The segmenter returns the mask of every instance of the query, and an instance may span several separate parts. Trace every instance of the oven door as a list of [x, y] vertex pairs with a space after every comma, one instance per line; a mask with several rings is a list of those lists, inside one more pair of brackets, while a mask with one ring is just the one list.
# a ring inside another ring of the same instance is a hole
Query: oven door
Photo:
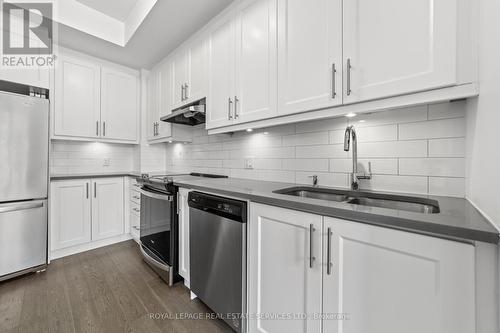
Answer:
[[173, 267], [173, 254], [172, 233], [174, 217], [173, 194], [159, 192], [148, 188], [143, 187], [140, 189], [141, 197], [140, 222], [140, 238], [142, 246], [154, 254], [155, 259], [160, 259], [162, 263]]

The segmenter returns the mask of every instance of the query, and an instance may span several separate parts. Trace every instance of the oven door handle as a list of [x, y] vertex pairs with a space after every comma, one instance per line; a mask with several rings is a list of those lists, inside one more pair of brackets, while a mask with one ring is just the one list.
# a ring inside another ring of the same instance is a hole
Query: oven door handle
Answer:
[[148, 197], [154, 198], [156, 199], [169, 201], [173, 201], [173, 196], [171, 195], [167, 195], [163, 194], [155, 193], [141, 189], [139, 189], [139, 192], [144, 195]]

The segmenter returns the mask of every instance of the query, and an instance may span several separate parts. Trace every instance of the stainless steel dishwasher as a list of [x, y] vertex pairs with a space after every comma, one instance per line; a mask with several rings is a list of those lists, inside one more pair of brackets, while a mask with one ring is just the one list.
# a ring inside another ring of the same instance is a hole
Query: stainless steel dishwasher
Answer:
[[197, 192], [190, 192], [188, 198], [190, 210], [190, 288], [203, 302], [223, 319], [235, 332], [245, 332], [245, 322], [241, 316], [246, 310], [246, 238], [247, 206], [246, 202], [231, 199]]

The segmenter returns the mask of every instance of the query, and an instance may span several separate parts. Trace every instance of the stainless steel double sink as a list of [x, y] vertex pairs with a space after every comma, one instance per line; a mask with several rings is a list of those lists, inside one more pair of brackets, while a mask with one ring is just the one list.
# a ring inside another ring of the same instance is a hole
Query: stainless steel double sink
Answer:
[[330, 189], [313, 187], [291, 187], [274, 191], [274, 193], [321, 200], [339, 202], [364, 206], [377, 207], [405, 211], [429, 214], [440, 213], [439, 204], [436, 200], [426, 198], [414, 197], [372, 192]]

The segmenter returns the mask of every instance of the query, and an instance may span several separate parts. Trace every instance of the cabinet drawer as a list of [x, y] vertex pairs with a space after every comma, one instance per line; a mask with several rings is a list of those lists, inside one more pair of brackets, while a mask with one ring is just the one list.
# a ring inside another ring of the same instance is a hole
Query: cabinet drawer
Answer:
[[141, 197], [139, 192], [133, 189], [130, 189], [130, 201], [135, 203], [140, 204], [140, 199]]
[[131, 210], [132, 211], [130, 211], [132, 215], [135, 215], [139, 217], [140, 215], [140, 204], [134, 203], [136, 202], [131, 202], [131, 207], [130, 205]]
[[132, 234], [137, 234], [138, 236], [140, 229], [140, 218], [138, 215], [134, 214], [130, 214], [131, 233]]

